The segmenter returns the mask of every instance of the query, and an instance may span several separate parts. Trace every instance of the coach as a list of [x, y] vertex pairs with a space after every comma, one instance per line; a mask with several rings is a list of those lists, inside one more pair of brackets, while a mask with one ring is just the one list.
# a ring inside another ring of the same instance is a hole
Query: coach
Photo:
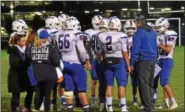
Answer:
[[154, 107], [153, 103], [152, 102], [152, 98], [153, 94], [152, 90], [154, 73], [156, 60], [157, 60], [157, 35], [155, 32], [150, 26], [146, 25], [146, 21], [144, 16], [142, 15], [138, 15], [135, 19], [135, 23], [137, 28], [138, 28], [133, 37], [133, 45], [131, 55], [131, 68], [133, 72], [133, 68], [135, 64], [138, 69], [138, 83], [140, 96], [141, 102], [144, 107], [145, 108], [141, 111], [144, 112], [149, 112], [153, 111]]

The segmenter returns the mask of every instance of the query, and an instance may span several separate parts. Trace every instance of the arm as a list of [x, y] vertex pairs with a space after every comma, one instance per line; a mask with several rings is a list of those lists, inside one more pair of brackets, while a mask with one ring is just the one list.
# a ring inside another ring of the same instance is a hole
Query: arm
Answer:
[[141, 36], [140, 38], [139, 33], [137, 30], [133, 37], [133, 45], [132, 43], [133, 47], [132, 45], [131, 58], [131, 64], [132, 68], [134, 65], [138, 60], [140, 51], [141, 43], [141, 38], [140, 40]]
[[127, 49], [126, 39], [123, 37], [122, 40], [122, 54], [127, 66], [128, 71], [130, 72], [131, 70], [130, 71], [130, 66], [129, 55]]
[[171, 49], [172, 51], [173, 45], [169, 45], [165, 46], [165, 45], [160, 44], [157, 46], [166, 52], [166, 53], [170, 53]]
[[56, 46], [51, 45], [51, 55], [50, 53], [51, 57], [51, 61], [53, 65], [53, 66], [58, 67], [60, 66], [60, 57], [58, 52], [56, 48], [54, 47]]

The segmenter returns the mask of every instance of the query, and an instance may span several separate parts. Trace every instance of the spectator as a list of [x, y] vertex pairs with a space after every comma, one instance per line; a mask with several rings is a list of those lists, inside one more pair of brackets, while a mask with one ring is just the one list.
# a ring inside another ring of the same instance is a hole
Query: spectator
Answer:
[[35, 106], [35, 110], [38, 112], [44, 97], [44, 112], [48, 112], [50, 108], [50, 102], [51, 90], [54, 84], [57, 80], [57, 76], [56, 72], [55, 67], [59, 67], [60, 63], [60, 60], [59, 55], [55, 47], [49, 42], [50, 35], [46, 30], [42, 30], [39, 32], [39, 36], [36, 42], [35, 40], [35, 43], [37, 44], [30, 46], [28, 54], [29, 54], [29, 58], [33, 67], [33, 69], [37, 83], [35, 90], [35, 100], [34, 102]]
[[[26, 48], [25, 36], [16, 34], [14, 36], [14, 45], [12, 46], [8, 49], [9, 57], [9, 62], [10, 66], [8, 76], [8, 91], [12, 93], [11, 104], [11, 111], [14, 112], [22, 110], [21, 109], [25, 111], [23, 112], [31, 112], [31, 107], [33, 92], [33, 88], [30, 83], [27, 72], [28, 66], [29, 68], [29, 63], [27, 59], [26, 58], [25, 52]], [[24, 103], [25, 108], [20, 107], [20, 93], [25, 91], [27, 92]]]

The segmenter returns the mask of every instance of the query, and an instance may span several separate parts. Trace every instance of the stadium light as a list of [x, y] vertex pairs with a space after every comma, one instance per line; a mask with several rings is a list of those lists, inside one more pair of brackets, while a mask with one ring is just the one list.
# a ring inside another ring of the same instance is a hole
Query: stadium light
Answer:
[[10, 9], [13, 9], [14, 7], [12, 3], [10, 6]]
[[140, 8], [138, 8], [137, 11], [142, 11], [142, 9]]
[[154, 10], [154, 7], [150, 7], [150, 10]]
[[36, 15], [42, 15], [42, 13], [40, 12], [35, 12]]
[[93, 11], [98, 12], [99, 12], [99, 9], [96, 9]]
[[85, 11], [83, 12], [87, 14], [91, 12], [89, 10], [85, 10]]
[[182, 11], [183, 9], [184, 11], [185, 7], [181, 7]]
[[165, 8], [165, 11], [167, 11], [171, 10], [171, 8]]
[[129, 9], [125, 8], [120, 9], [123, 11], [127, 11]]
[[113, 10], [106, 10], [106, 12], [113, 12]]

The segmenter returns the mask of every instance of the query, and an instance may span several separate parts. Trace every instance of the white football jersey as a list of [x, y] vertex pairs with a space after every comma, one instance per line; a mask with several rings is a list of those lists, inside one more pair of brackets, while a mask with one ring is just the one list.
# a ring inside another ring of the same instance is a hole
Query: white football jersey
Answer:
[[125, 33], [119, 32], [103, 32], [99, 34], [98, 35], [98, 40], [100, 45], [100, 49], [102, 53], [103, 52], [106, 58], [107, 57], [113, 57], [122, 58], [122, 51], [125, 51], [123, 52], [127, 51], [126, 39], [124, 39], [128, 37], [127, 36]]
[[130, 59], [131, 55], [132, 45], [133, 37], [131, 36], [127, 36], [129, 37], [125, 38], [126, 39], [127, 51]]
[[62, 61], [73, 63], [80, 63], [82, 61], [84, 63], [87, 58], [86, 50], [85, 49], [83, 39], [84, 37], [82, 32], [80, 31], [67, 30], [65, 31], [59, 31], [56, 36], [56, 40], [59, 51], [60, 52], [62, 57]]
[[170, 52], [171, 53], [167, 53], [163, 50], [159, 48], [159, 59], [164, 58], [171, 58], [172, 59], [173, 58], [173, 54], [176, 42], [177, 37], [177, 33], [176, 32], [172, 30], [169, 30], [164, 33], [165, 34], [158, 35], [159, 43], [166, 46], [168, 45], [172, 45], [173, 47]]
[[88, 49], [89, 53], [91, 59], [96, 60], [97, 59], [97, 55], [96, 57], [97, 53], [98, 49], [99, 51], [97, 39], [97, 35], [100, 31], [99, 30], [89, 29], [84, 32], [86, 33], [90, 36], [85, 40], [87, 40], [89, 44], [88, 48], [89, 47]]

